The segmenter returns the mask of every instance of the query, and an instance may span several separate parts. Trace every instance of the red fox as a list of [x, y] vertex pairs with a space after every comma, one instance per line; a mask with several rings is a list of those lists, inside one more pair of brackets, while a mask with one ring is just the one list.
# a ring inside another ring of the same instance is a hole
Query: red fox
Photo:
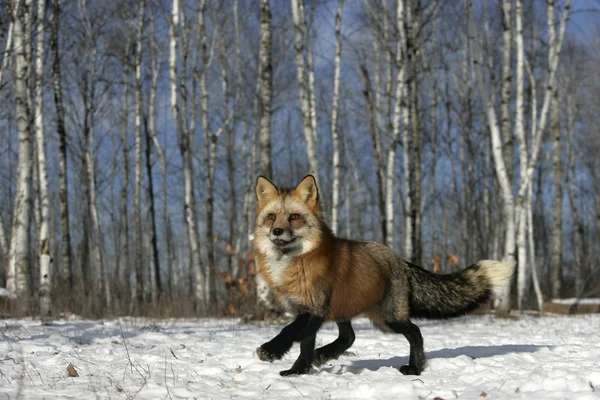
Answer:
[[[308, 373], [312, 364], [319, 365], [329, 360], [337, 358], [353, 344], [355, 337], [350, 320], [361, 314], [365, 315], [381, 330], [404, 334], [410, 345], [409, 363], [399, 368], [402, 374], [419, 375], [424, 367], [425, 360], [422, 337], [419, 328], [410, 321], [412, 317], [437, 319], [455, 317], [468, 313], [491, 299], [495, 292], [511, 278], [515, 264], [484, 260], [456, 273], [445, 275], [434, 274], [397, 257], [390, 248], [380, 243], [354, 241], [336, 237], [326, 224], [316, 182], [313, 176], [308, 175], [293, 189], [279, 189], [263, 176], [258, 177], [256, 185], [257, 213], [253, 244], [260, 274], [284, 306], [297, 315], [295, 320], [287, 326], [275, 338], [257, 348], [258, 358], [266, 362], [280, 359], [292, 346], [294, 342], [300, 342], [300, 354], [291, 369], [279, 372], [282, 376]], [[339, 326], [339, 336], [335, 341], [315, 350], [315, 335], [325, 321], [334, 321]]]

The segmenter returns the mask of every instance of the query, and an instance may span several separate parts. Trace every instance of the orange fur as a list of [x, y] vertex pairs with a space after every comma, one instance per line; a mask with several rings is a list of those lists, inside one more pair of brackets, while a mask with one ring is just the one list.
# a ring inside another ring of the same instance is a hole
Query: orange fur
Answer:
[[[372, 242], [356, 242], [335, 237], [325, 223], [313, 179], [307, 184], [305, 179], [293, 190], [278, 190], [264, 178], [260, 178], [257, 184], [258, 208], [254, 246], [259, 273], [265, 280], [276, 296], [285, 304], [305, 308], [330, 320], [338, 321], [347, 320], [364, 312], [377, 318], [377, 307], [385, 293], [390, 277], [390, 269], [397, 260], [395, 254], [384, 245]], [[269, 254], [266, 233], [276, 228], [287, 229], [289, 224], [290, 229], [314, 228], [315, 232], [305, 233], [303, 239], [310, 251], [290, 257], [281, 273], [275, 274], [269, 264], [270, 260], [283, 256]], [[292, 220], [285, 218], [293, 213], [301, 213], [302, 217]], [[276, 220], [272, 219], [275, 214]]]

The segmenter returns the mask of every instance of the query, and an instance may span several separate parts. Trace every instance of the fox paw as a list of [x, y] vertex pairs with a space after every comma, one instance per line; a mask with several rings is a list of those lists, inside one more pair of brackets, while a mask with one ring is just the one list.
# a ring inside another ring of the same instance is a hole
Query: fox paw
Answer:
[[256, 353], [258, 357], [261, 361], [269, 362], [273, 362], [275, 360], [279, 360], [282, 356], [282, 354], [277, 354], [274, 350], [270, 349], [265, 345], [262, 345], [256, 349]]
[[404, 375], [420, 375], [420, 371], [421, 372], [418, 368], [413, 365], [405, 365], [399, 368], [400, 372]]
[[335, 354], [331, 354], [330, 352], [322, 351], [318, 351], [322, 349], [316, 349], [314, 358], [312, 362], [313, 365], [318, 367], [324, 364], [333, 359], [337, 358]]
[[305, 366], [298, 368], [292, 367], [292, 368], [288, 370], [280, 371], [280, 375], [283, 376], [297, 375], [308, 374], [310, 370], [310, 364], [309, 366]]

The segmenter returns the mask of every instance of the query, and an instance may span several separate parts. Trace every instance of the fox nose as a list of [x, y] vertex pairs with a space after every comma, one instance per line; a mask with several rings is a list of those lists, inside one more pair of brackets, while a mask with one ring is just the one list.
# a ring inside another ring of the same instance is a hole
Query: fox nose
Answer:
[[272, 232], [275, 236], [279, 236], [283, 234], [284, 232], [284, 230], [280, 228], [274, 228]]

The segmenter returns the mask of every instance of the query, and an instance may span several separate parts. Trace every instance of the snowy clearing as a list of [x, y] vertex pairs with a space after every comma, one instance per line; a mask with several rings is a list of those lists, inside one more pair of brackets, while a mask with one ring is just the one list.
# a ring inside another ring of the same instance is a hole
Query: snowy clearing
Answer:
[[[421, 376], [402, 376], [396, 368], [408, 362], [408, 343], [403, 337], [374, 330], [367, 319], [355, 320], [356, 341], [349, 354], [312, 371], [310, 375], [282, 378], [278, 372], [291, 366], [299, 351], [297, 344], [280, 362], [265, 363], [258, 360], [254, 352], [257, 346], [273, 337], [283, 326], [261, 326], [242, 324], [233, 319], [171, 320], [126, 319], [106, 321], [63, 321], [47, 327], [30, 320], [8, 320], [0, 322], [0, 398], [100, 398], [179, 399], [281, 398], [334, 399], [366, 398], [389, 399], [479, 399], [483, 397], [487, 399], [600, 399], [600, 347], [600, 315], [556, 316], [519, 316], [516, 320], [498, 319], [490, 315], [478, 315], [447, 321], [416, 321], [422, 331], [428, 363]], [[338, 328], [328, 323], [318, 334], [317, 345], [323, 345], [335, 339]], [[68, 377], [68, 364], [73, 364], [80, 377]]]

